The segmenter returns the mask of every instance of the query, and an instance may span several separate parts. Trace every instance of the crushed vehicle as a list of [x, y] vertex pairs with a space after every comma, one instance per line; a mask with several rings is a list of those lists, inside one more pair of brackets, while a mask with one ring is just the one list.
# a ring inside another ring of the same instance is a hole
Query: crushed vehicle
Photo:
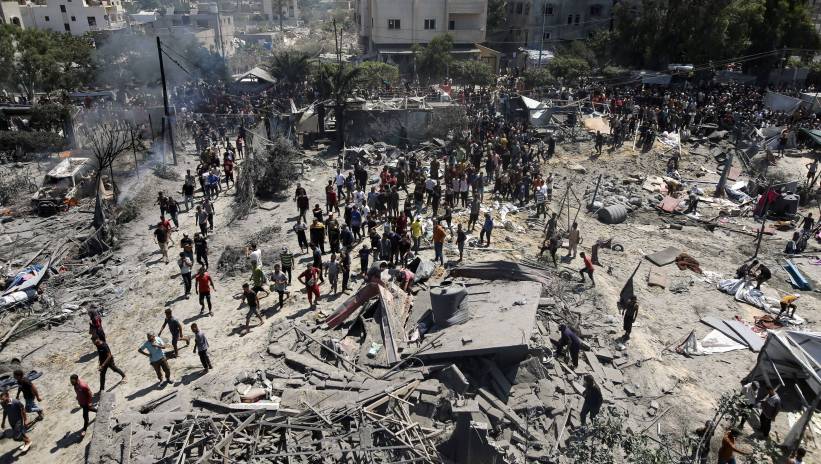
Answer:
[[41, 215], [48, 215], [64, 209], [71, 203], [93, 190], [93, 183], [94, 165], [90, 158], [72, 157], [63, 160], [47, 173], [40, 187], [32, 196], [32, 209]]

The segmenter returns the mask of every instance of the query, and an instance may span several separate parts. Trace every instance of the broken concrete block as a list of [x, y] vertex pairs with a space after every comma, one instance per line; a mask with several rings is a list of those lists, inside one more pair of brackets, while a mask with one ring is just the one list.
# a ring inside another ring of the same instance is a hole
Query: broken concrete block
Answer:
[[444, 385], [458, 393], [462, 394], [466, 392], [470, 386], [470, 384], [459, 368], [454, 365], [451, 365], [439, 372], [439, 378]]

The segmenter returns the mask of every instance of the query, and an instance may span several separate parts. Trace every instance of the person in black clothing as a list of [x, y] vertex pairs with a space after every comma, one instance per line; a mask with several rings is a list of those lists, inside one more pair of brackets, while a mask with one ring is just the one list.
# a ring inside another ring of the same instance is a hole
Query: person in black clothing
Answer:
[[465, 243], [467, 238], [465, 233], [462, 227], [461, 223], [457, 225], [457, 237], [456, 241], [459, 252], [459, 261], [461, 262], [463, 259], [463, 255]]
[[194, 205], [193, 199], [194, 195], [195, 187], [193, 183], [185, 183], [182, 188], [182, 192], [184, 197], [186, 208], [186, 212], [190, 211], [190, 210]]
[[603, 401], [602, 393], [599, 387], [596, 383], [592, 375], [588, 374], [584, 377], [585, 390], [584, 388], [583, 394], [584, 400], [580, 414], [581, 424], [585, 425], [588, 414], [592, 420], [597, 416], [601, 408]]
[[194, 245], [194, 249], [196, 256], [196, 261], [199, 265], [204, 266], [207, 270], [208, 266], [208, 244], [206, 239], [199, 233], [195, 233], [194, 240], [193, 238]]
[[97, 349], [99, 361], [99, 365], [98, 369], [100, 373], [100, 393], [105, 389], [106, 375], [108, 369], [111, 369], [122, 377], [121, 383], [126, 383], [127, 381], [126, 374], [116, 366], [113, 356], [109, 347], [104, 341], [98, 338], [94, 338], [93, 341]]
[[350, 257], [349, 248], [343, 247], [340, 256], [340, 268], [342, 275], [342, 291], [343, 293], [349, 289], [348, 285], [350, 277], [351, 261]]
[[756, 280], [757, 284], [756, 289], [760, 290], [763, 283], [771, 279], [772, 275], [770, 269], [762, 263], [759, 263], [757, 270], [758, 272], [756, 276]]
[[581, 346], [581, 343], [578, 337], [572, 329], [563, 324], [559, 325], [559, 331], [561, 336], [558, 342], [554, 342], [556, 349], [555, 355], [557, 358], [561, 357], [565, 346], [569, 346], [570, 356], [571, 354], [572, 367], [575, 369], [578, 365], [578, 358]]
[[37, 403], [37, 401], [42, 401], [39, 390], [34, 385], [31, 380], [29, 380], [21, 369], [16, 369], [13, 373], [14, 379], [16, 380], [18, 387], [16, 398], [19, 399], [20, 395], [23, 395], [25, 402], [25, 411], [28, 413], [37, 413], [38, 417], [37, 420], [42, 420], [44, 415], [42, 410]]
[[623, 324], [623, 328], [625, 333], [623, 337], [623, 341], [629, 340], [632, 330], [632, 326], [636, 319], [638, 314], [639, 306], [637, 301], [637, 297], [633, 294], [625, 306]]

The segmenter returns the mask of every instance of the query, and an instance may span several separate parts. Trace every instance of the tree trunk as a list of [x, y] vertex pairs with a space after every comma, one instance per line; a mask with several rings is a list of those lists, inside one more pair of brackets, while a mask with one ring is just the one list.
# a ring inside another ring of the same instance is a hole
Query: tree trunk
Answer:
[[345, 125], [344, 115], [345, 109], [344, 104], [337, 102], [334, 109], [336, 122], [335, 123], [337, 135], [337, 146], [340, 150], [344, 148], [345, 144], [345, 131], [344, 127]]
[[95, 206], [93, 220], [92, 224], [95, 230], [100, 228], [104, 225], [105, 221], [105, 216], [102, 205], [101, 190], [101, 185], [102, 177], [98, 170], [95, 183], [96, 187], [95, 202]]

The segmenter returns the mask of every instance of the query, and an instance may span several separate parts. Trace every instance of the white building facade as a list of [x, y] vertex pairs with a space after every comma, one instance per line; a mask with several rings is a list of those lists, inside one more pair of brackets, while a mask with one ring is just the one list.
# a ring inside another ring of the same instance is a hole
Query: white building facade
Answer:
[[45, 5], [39, 5], [29, 2], [1, 2], [3, 23], [16, 25], [23, 28], [32, 28], [50, 30], [56, 32], [65, 32], [80, 36], [89, 32], [120, 30], [127, 27], [126, 15], [120, 0], [107, 0], [103, 1], [87, 0], [48, 0]]
[[362, 45], [368, 52], [387, 59], [387, 55], [409, 54], [414, 45], [424, 45], [430, 42], [434, 37], [445, 34], [450, 34], [454, 41], [454, 52], [474, 49], [476, 44], [485, 41], [487, 13], [487, 0], [358, 0], [355, 16]]

